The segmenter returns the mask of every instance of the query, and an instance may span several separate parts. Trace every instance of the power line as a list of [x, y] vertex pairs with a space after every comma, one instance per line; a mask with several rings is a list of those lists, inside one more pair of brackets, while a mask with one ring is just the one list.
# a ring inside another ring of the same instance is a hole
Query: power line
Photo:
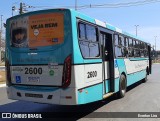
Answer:
[[[139, 1], [131, 2], [115, 3], [101, 4], [93, 4], [85, 5], [77, 6], [76, 4], [76, 9], [78, 10], [90, 8], [118, 8], [125, 7], [138, 6], [147, 4], [160, 2], [160, 0], [145, 0], [141, 1], [143, 0]], [[57, 5], [56, 7], [52, 6], [51, 6], [34, 6], [34, 8], [54, 8], [52, 7], [57, 8]], [[61, 6], [59, 7], [66, 8], [75, 8], [75, 6]]]
[[[82, 5], [80, 6], [76, 5], [76, 9], [78, 10], [92, 8], [120, 8], [125, 7], [138, 6], [148, 4], [160, 2], [160, 0], [145, 0], [141, 1], [143, 0], [139, 1], [131, 2], [115, 3], [101, 4], [96, 4]], [[22, 11], [27, 11], [27, 8], [33, 8], [31, 9], [35, 8], [33, 9], [38, 8], [57, 8], [57, 6], [30, 6], [23, 3], [23, 6], [21, 8], [25, 9]], [[75, 8], [75, 6], [59, 6], [59, 8]], [[14, 5], [12, 8], [12, 14], [13, 16], [13, 11], [18, 10], [20, 10], [15, 7]], [[16, 3], [17, 5], [17, 2]]]
[[130, 2], [123, 3], [119, 3], [105, 4], [95, 4], [91, 5], [93, 4], [80, 6], [78, 7], [80, 11], [81, 8], [82, 9], [93, 8], [116, 8], [125, 7], [138, 6], [147, 4], [160, 2], [160, 0], [146, 0], [142, 1]]

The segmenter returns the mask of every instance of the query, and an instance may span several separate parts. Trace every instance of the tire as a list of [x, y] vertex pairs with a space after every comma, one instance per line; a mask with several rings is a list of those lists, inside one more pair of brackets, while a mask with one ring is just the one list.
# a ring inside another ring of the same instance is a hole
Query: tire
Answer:
[[148, 77], [147, 71], [146, 70], [146, 75], [144, 79], [141, 81], [144, 83], [146, 83], [148, 79], [147, 77]]
[[120, 77], [119, 87], [119, 91], [118, 96], [119, 98], [123, 98], [125, 95], [127, 86], [126, 88], [126, 79], [125, 75], [122, 74]]

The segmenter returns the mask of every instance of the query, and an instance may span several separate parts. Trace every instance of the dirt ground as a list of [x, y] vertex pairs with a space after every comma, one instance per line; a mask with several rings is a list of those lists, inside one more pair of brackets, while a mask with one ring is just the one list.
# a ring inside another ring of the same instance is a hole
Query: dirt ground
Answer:
[[6, 80], [5, 71], [0, 71], [0, 84], [4, 84]]

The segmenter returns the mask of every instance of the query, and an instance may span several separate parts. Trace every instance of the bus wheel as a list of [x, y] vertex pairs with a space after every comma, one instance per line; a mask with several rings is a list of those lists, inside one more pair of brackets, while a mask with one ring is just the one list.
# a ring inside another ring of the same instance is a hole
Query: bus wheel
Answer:
[[148, 73], [147, 75], [147, 70], [146, 73], [145, 78], [141, 81], [143, 81], [143, 83], [147, 82], [148, 78], [147, 77]]
[[119, 98], [123, 98], [125, 96], [126, 90], [126, 79], [125, 75], [122, 74], [120, 77], [119, 88], [119, 92], [118, 96]]

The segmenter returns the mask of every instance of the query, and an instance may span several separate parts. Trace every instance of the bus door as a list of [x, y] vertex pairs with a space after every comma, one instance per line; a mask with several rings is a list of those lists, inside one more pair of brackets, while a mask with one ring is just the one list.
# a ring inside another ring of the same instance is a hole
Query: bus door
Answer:
[[[103, 89], [104, 95], [112, 93], [113, 91], [114, 93], [114, 60], [113, 47], [112, 34], [104, 32], [100, 32], [101, 45], [102, 59], [102, 76], [103, 86], [104, 84]], [[110, 95], [106, 96], [108, 97]]]

